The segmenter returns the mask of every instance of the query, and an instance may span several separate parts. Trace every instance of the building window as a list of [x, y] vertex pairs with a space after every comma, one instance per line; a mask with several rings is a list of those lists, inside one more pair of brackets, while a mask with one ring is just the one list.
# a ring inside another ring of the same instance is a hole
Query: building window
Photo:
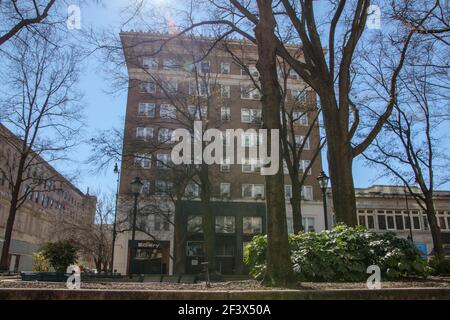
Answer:
[[158, 142], [161, 143], [170, 143], [171, 141], [171, 140], [173, 129], [165, 128], [159, 128], [158, 135]]
[[168, 104], [161, 104], [160, 107], [160, 118], [163, 119], [176, 119], [176, 107], [172, 105]]
[[139, 167], [147, 169], [151, 168], [151, 155], [149, 154], [135, 154], [134, 159], [134, 164]]
[[243, 233], [246, 234], [257, 234], [262, 233], [262, 217], [248, 216], [247, 217], [243, 217]]
[[302, 224], [305, 232], [315, 232], [315, 218], [313, 217], [303, 217], [302, 220]]
[[189, 105], [188, 108], [189, 115], [194, 119], [197, 120], [203, 120], [207, 119], [207, 113], [208, 109], [207, 106], [201, 106]]
[[264, 197], [264, 185], [262, 184], [243, 184], [242, 187], [242, 197], [247, 199], [251, 198], [254, 199], [260, 199]]
[[157, 59], [153, 57], [143, 57], [143, 67], [146, 69], [157, 70], [159, 65]]
[[201, 233], [203, 232], [202, 225], [202, 216], [194, 216], [190, 215], [189, 217], [188, 215], [187, 227], [187, 231], [190, 233]]
[[143, 93], [156, 93], [156, 85], [154, 82], [148, 81], [141, 81], [140, 84], [140, 92]]
[[173, 187], [173, 183], [171, 182], [166, 181], [162, 180], [156, 180], [155, 183], [155, 192], [160, 195], [162, 195], [167, 194], [171, 192]]
[[306, 113], [304, 112], [300, 112], [296, 111], [292, 113], [293, 117], [293, 121], [297, 124], [301, 125], [302, 126], [307, 126], [308, 124], [308, 117]]
[[251, 65], [247, 65], [249, 66], [242, 66], [241, 69], [241, 76], [247, 76], [251, 75], [251, 76], [256, 78], [259, 77], [259, 73], [256, 67], [257, 66]]
[[242, 109], [241, 110], [241, 122], [246, 123], [260, 122], [262, 118], [262, 113], [261, 109], [250, 109], [244, 108]]
[[228, 85], [221, 85], [221, 97], [226, 98], [230, 98], [230, 86]]
[[226, 164], [226, 163], [224, 164], [220, 164], [220, 171], [223, 172], [230, 172], [230, 164]]
[[202, 241], [187, 241], [186, 246], [186, 255], [190, 257], [201, 257], [205, 255], [204, 244], [204, 242]]
[[207, 85], [201, 78], [197, 83], [194, 81], [190, 81], [189, 84], [189, 93], [190, 95], [201, 96], [207, 96], [209, 93], [209, 85]]
[[232, 120], [231, 119], [231, 108], [229, 107], [221, 107], [221, 120], [226, 121]]
[[161, 91], [168, 94], [172, 94], [178, 92], [178, 81], [176, 80], [165, 80], [167, 81], [163, 81], [161, 87], [162, 85], [162, 89]]
[[231, 194], [231, 187], [230, 183], [220, 183], [220, 193], [221, 197], [225, 197], [229, 198]]
[[140, 127], [136, 128], [136, 138], [140, 140], [150, 141], [153, 137], [153, 128], [143, 127]]
[[306, 200], [313, 200], [313, 190], [312, 186], [303, 186], [302, 189], [302, 194], [301, 194], [303, 199]]
[[261, 97], [260, 94], [259, 90], [257, 88], [249, 87], [242, 87], [240, 88], [241, 92], [241, 99], [247, 99], [260, 100]]
[[151, 117], [151, 118], [155, 117], [155, 104], [153, 103], [139, 103], [138, 111], [138, 115], [141, 116]]
[[224, 74], [230, 74], [231, 72], [231, 67], [230, 63], [226, 63], [222, 62], [221, 65], [221, 73]]
[[285, 198], [288, 199], [292, 198], [292, 185], [285, 185], [284, 188], [285, 194]]
[[208, 61], [201, 61], [200, 64], [200, 71], [205, 74], [209, 73], [210, 71], [210, 62]]
[[[299, 165], [299, 171], [300, 169], [301, 173], [305, 173], [307, 169], [311, 162], [309, 161], [311, 160], [300, 160]], [[311, 169], [309, 169], [307, 173], [307, 175], [311, 175]]]
[[247, 173], [260, 172], [261, 168], [261, 166], [259, 162], [255, 159], [244, 159], [243, 163], [242, 164], [242, 171], [243, 173]]
[[[295, 144], [297, 148], [300, 148], [304, 142], [305, 136], [301, 135], [295, 135]], [[310, 150], [310, 143], [309, 136], [306, 140], [306, 141], [303, 148], [305, 149], [303, 150]]]
[[177, 64], [175, 59], [164, 59], [163, 62], [163, 69], [166, 70], [173, 70], [177, 68]]
[[215, 219], [215, 229], [216, 233], [235, 233], [235, 217], [233, 216], [216, 216]]
[[192, 198], [193, 197], [197, 197], [199, 196], [199, 192], [200, 190], [199, 185], [193, 182], [191, 182], [187, 184], [185, 191], [185, 196], [188, 197]]
[[143, 195], [149, 195], [151, 191], [150, 182], [151, 181], [146, 180], [142, 180], [142, 184], [143, 183], [141, 191]]
[[171, 161], [170, 154], [157, 154], [157, 168], [162, 169], [169, 169], [172, 165]]
[[293, 100], [302, 104], [306, 103], [306, 94], [305, 90], [293, 89], [291, 91], [291, 95]]

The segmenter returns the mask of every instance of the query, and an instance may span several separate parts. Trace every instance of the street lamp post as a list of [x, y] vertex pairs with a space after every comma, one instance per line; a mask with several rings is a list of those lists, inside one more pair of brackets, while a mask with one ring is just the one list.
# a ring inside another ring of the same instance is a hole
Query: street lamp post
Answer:
[[[131, 183], [131, 193], [133, 194], [134, 198], [133, 214], [132, 229], [132, 235], [131, 244], [134, 245], [136, 228], [137, 206], [138, 202], [138, 198], [140, 194], [142, 187], [143, 183], [142, 183], [140, 178], [136, 177]], [[128, 265], [129, 267], [129, 274], [130, 278], [132, 278], [131, 267], [131, 263], [134, 252], [133, 250], [130, 250]]]
[[328, 223], [327, 210], [326, 193], [327, 185], [328, 187], [329, 177], [325, 174], [326, 173], [322, 170], [320, 175], [317, 178], [318, 182], [322, 192], [323, 203], [324, 213], [324, 218], [325, 230], [328, 230]]
[[116, 229], [117, 217], [118, 199], [119, 185], [119, 181], [120, 171], [119, 171], [117, 163], [116, 163], [114, 167], [114, 172], [117, 176], [116, 196], [115, 203], [114, 223], [113, 224], [112, 244], [111, 260], [110, 267], [110, 272], [113, 273], [114, 254], [116, 237], [117, 233]]

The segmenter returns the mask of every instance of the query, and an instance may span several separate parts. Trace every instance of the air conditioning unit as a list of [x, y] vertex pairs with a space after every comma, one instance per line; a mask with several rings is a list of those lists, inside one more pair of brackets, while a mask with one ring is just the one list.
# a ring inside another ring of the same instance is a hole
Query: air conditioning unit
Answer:
[[261, 167], [259, 166], [255, 166], [254, 168], [254, 172], [259, 173], [261, 172]]
[[222, 165], [221, 166], [221, 171], [224, 172], [229, 172], [230, 170], [230, 165], [226, 164]]
[[222, 115], [221, 119], [225, 121], [227, 121], [231, 120], [231, 116], [227, 114], [228, 115]]
[[256, 199], [254, 200], [262, 200], [263, 196], [262, 198], [262, 194], [258, 193], [259, 194], [256, 194], [254, 198]]

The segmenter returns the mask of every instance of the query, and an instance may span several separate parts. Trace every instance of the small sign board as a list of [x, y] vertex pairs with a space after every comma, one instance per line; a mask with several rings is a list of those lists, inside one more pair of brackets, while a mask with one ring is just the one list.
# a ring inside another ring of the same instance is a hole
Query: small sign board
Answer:
[[198, 264], [198, 260], [192, 260], [191, 263], [193, 266], [197, 266]]

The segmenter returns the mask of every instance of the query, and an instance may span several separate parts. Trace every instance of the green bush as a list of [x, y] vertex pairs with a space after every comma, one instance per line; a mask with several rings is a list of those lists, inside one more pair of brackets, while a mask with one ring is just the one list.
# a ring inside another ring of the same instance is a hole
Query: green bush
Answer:
[[50, 268], [50, 266], [47, 260], [44, 256], [41, 251], [40, 251], [33, 253], [33, 271], [44, 272], [48, 272]]
[[[392, 233], [377, 234], [369, 231], [360, 226], [354, 228], [343, 225], [338, 225], [332, 230], [322, 232], [318, 234], [311, 232], [302, 232], [296, 235], [289, 235], [289, 241], [294, 271], [299, 281], [365, 281], [369, 276], [366, 272], [368, 265], [378, 265], [382, 273], [382, 278], [395, 279], [411, 276], [426, 276], [430, 270], [425, 261], [421, 259], [420, 252], [407, 240], [398, 238]], [[250, 268], [250, 274], [257, 279], [263, 279], [265, 271], [265, 261], [267, 236], [255, 236], [244, 251], [244, 261]]]
[[430, 266], [434, 275], [450, 275], [450, 258], [448, 258], [444, 255], [436, 255], [431, 258], [429, 262], [429, 266]]
[[39, 250], [42, 255], [57, 272], [66, 272], [68, 266], [77, 263], [77, 251], [75, 247], [67, 240], [62, 240], [64, 241], [52, 242], [47, 243]]

